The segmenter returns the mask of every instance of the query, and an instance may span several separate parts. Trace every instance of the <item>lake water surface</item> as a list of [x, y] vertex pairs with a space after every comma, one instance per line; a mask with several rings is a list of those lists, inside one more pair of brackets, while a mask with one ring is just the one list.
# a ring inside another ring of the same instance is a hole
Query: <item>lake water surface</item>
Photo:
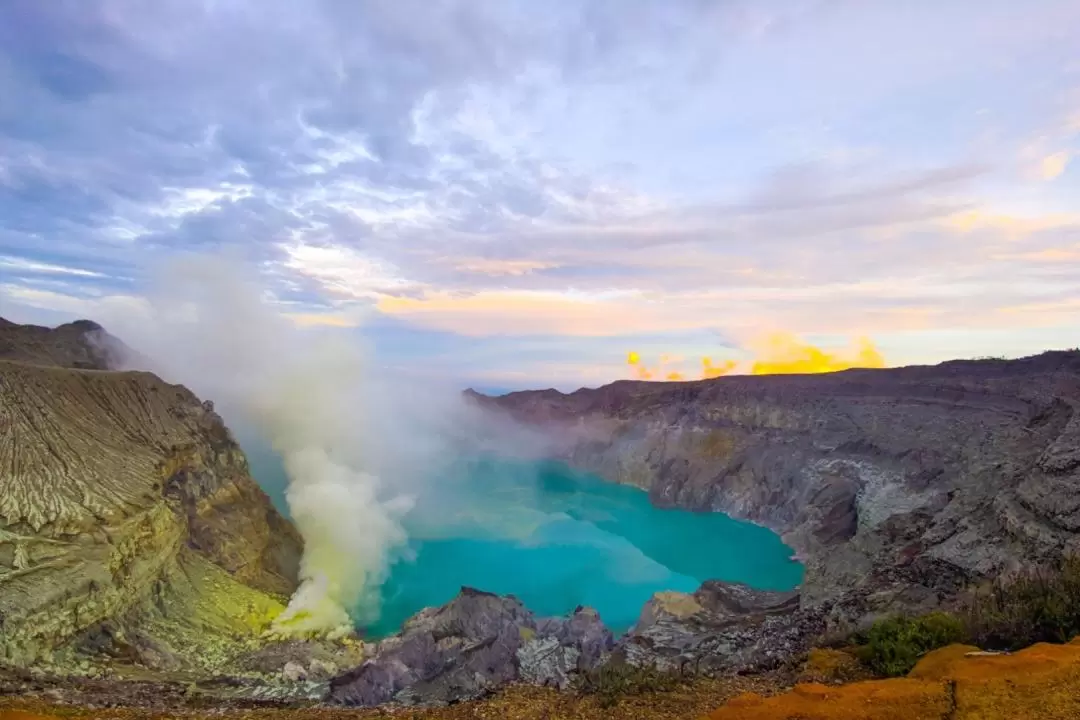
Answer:
[[[787, 590], [801, 582], [803, 569], [777, 535], [767, 529], [716, 513], [701, 513], [652, 507], [645, 492], [573, 471], [560, 464], [482, 458], [458, 461], [431, 480], [431, 493], [421, 493], [406, 520], [412, 559], [397, 561], [384, 587], [381, 618], [364, 633], [376, 637], [395, 632], [408, 617], [422, 608], [446, 603], [464, 586], [516, 596], [538, 615], [562, 615], [581, 605], [595, 607], [607, 625], [618, 632], [631, 627], [650, 595], [659, 590], [694, 591], [706, 578], [740, 582], [762, 589]], [[285, 477], [276, 458], [263, 450], [249, 453], [253, 474], [283, 510]]]

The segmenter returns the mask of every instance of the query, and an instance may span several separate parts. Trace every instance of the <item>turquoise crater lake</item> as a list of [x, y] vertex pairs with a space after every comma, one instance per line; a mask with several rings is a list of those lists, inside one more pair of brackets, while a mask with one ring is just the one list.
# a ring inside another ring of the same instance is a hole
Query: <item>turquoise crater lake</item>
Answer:
[[[692, 592], [707, 578], [744, 583], [760, 589], [787, 590], [801, 583], [803, 569], [780, 538], [770, 530], [717, 513], [702, 513], [652, 507], [645, 492], [574, 471], [561, 464], [479, 458], [460, 461], [444, 472], [432, 492], [419, 495], [405, 522], [410, 537], [409, 559], [397, 560], [383, 589], [383, 605], [379, 621], [363, 629], [367, 636], [380, 637], [396, 632], [407, 618], [424, 607], [445, 604], [465, 585], [496, 593], [515, 595], [539, 616], [567, 614], [580, 604], [596, 608], [607, 625], [619, 633], [635, 623], [643, 606], [655, 591], [668, 590]], [[253, 474], [281, 508], [285, 478], [279, 462], [267, 452], [249, 453]]]

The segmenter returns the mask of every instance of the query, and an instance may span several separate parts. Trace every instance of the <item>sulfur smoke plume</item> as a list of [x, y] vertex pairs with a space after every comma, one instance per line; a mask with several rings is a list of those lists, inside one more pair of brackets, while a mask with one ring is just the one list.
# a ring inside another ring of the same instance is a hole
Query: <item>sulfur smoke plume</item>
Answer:
[[380, 588], [390, 564], [407, 539], [400, 520], [412, 501], [406, 496], [390, 492], [376, 471], [392, 465], [378, 411], [379, 394], [366, 385], [373, 377], [360, 346], [335, 334], [298, 329], [263, 302], [258, 286], [221, 259], [192, 259], [169, 266], [144, 315], [113, 320], [116, 330], [150, 358], [151, 368], [167, 379], [186, 384], [202, 397], [213, 398], [226, 416], [258, 430], [282, 458], [289, 481], [286, 496], [290, 512], [305, 541], [300, 573], [301, 584], [284, 613], [274, 622], [274, 630], [283, 635], [337, 634], [351, 630], [353, 619], [362, 622], [378, 616]]

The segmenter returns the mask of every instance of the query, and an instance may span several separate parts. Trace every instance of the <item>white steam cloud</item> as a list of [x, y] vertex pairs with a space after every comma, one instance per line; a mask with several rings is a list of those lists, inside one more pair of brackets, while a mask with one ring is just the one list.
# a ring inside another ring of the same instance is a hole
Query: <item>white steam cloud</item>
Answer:
[[[287, 500], [292, 517], [305, 541], [299, 588], [273, 629], [284, 635], [336, 634], [350, 631], [353, 623], [377, 618], [380, 587], [396, 554], [402, 551], [407, 539], [401, 521], [412, 501], [401, 489], [409, 486], [409, 467], [397, 459], [424, 455], [421, 447], [410, 453], [388, 439], [385, 425], [401, 426], [401, 414], [383, 413], [375, 403], [387, 403], [391, 394], [379, 386], [359, 344], [341, 334], [300, 330], [265, 303], [257, 285], [222, 258], [192, 258], [169, 265], [143, 317], [112, 318], [110, 329], [148, 357], [151, 368], [169, 380], [186, 384], [202, 397], [217, 401], [224, 414], [256, 428], [282, 458], [288, 477]], [[397, 466], [402, 470], [401, 484], [390, 488], [377, 474]]]

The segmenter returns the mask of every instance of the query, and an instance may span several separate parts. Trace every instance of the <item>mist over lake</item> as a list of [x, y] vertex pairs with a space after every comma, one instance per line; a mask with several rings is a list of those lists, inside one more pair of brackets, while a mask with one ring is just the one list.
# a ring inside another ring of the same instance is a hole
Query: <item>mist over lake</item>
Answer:
[[[745, 583], [759, 589], [788, 590], [801, 583], [803, 569], [780, 538], [770, 530], [720, 514], [653, 507], [644, 491], [574, 471], [559, 463], [472, 457], [451, 460], [428, 483], [403, 521], [409, 537], [407, 546], [399, 549], [383, 588], [379, 617], [360, 628], [367, 637], [381, 637], [397, 631], [408, 617], [425, 607], [443, 605], [466, 586], [501, 594], [513, 594], [539, 615], [563, 615], [582, 604], [597, 609], [605, 623], [618, 633], [631, 627], [653, 593], [665, 590], [692, 592], [708, 578]], [[242, 438], [253, 473], [278, 507], [286, 512], [284, 471], [278, 458], [254, 437]]]

